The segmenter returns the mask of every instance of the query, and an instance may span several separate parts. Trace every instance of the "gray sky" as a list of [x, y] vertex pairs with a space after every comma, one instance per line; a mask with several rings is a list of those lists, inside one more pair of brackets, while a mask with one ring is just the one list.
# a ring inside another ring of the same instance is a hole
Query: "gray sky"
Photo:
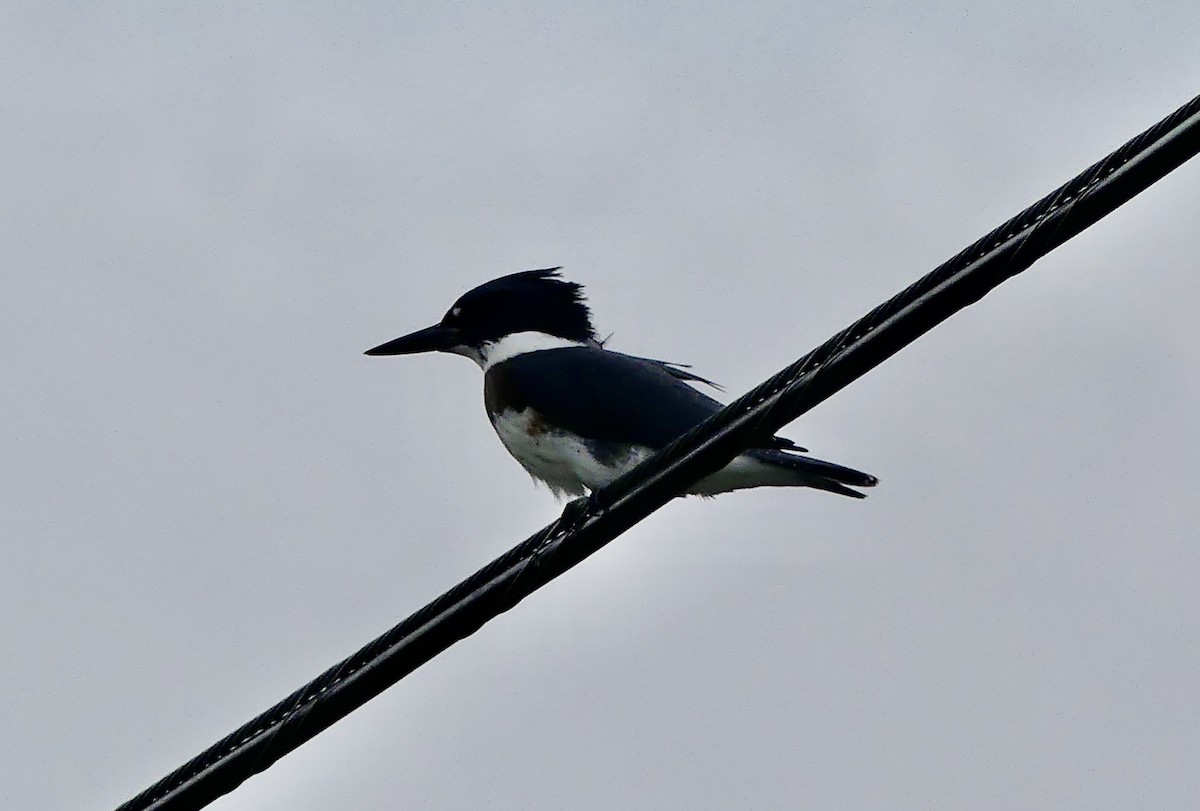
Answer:
[[[364, 358], [361, 350], [437, 319], [460, 292], [500, 273], [558, 264], [589, 288], [599, 327], [617, 349], [691, 363], [737, 395], [1200, 91], [1200, 4], [1036, 1], [999, 4], [879, 4], [467, 5], [22, 4], [0, 25], [0, 244], [8, 271], [0, 279], [1, 392], [0, 583], [1, 806], [14, 809], [113, 807], [553, 518], [560, 507], [506, 455], [483, 415], [479, 371], [457, 357]], [[216, 809], [1010, 808], [1193, 808], [1200, 805], [1200, 672], [1198, 382], [1200, 164], [1189, 165], [788, 429], [821, 456], [875, 473], [883, 482], [864, 503], [808, 491], [758, 491], [671, 504], [580, 567], [219, 803]]]

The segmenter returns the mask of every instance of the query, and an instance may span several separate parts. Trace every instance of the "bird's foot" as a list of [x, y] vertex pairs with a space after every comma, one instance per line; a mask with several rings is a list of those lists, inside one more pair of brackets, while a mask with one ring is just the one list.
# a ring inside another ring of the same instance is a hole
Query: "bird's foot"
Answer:
[[603, 500], [598, 496], [598, 491], [592, 491], [586, 496], [581, 496], [573, 499], [565, 505], [559, 521], [562, 526], [574, 528], [581, 526], [585, 518], [589, 515], [595, 516], [602, 512], [604, 508]]

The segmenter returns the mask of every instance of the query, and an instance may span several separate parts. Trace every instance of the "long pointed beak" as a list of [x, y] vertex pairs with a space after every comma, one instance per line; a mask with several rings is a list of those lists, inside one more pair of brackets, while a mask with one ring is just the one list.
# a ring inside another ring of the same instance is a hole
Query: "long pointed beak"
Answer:
[[365, 351], [365, 354], [373, 356], [413, 354], [435, 351], [446, 351], [461, 344], [461, 335], [458, 329], [437, 324], [390, 341]]

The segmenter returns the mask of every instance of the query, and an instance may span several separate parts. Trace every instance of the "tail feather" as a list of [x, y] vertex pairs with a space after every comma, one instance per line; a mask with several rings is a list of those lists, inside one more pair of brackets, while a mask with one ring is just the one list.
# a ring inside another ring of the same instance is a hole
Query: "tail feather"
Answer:
[[869, 474], [837, 464], [797, 454], [771, 449], [751, 449], [746, 454], [764, 462], [804, 473], [805, 486], [855, 498], [865, 498], [864, 494], [849, 488], [854, 487], [874, 487], [879, 479]]

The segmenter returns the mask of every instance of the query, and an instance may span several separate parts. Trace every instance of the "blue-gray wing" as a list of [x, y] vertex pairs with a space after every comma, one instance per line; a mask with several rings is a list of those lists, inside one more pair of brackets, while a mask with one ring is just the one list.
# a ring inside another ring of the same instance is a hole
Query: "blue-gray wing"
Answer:
[[[688, 385], [678, 374], [661, 362], [592, 347], [573, 347], [524, 353], [490, 368], [485, 379], [485, 398], [489, 411], [494, 413], [502, 402], [515, 409], [532, 408], [549, 424], [588, 439], [603, 442], [631, 443], [659, 449], [722, 408], [722, 403]], [[765, 438], [762, 447], [798, 450], [792, 441], [775, 437]]]

